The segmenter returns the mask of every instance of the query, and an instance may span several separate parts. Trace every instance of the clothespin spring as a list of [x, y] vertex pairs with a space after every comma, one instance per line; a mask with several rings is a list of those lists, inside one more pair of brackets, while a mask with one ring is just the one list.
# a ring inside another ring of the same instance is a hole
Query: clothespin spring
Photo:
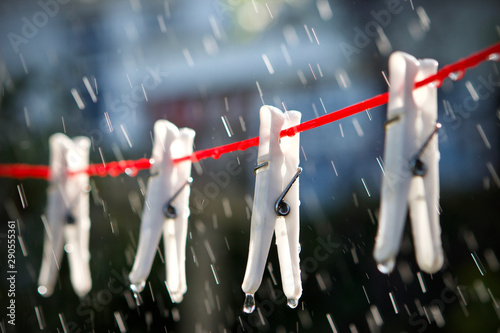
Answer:
[[[75, 224], [76, 220], [76, 219], [72, 213], [73, 212], [71, 212], [77, 202], [78, 196], [76, 196], [71, 203], [69, 207], [66, 215], [64, 221], [68, 224], [72, 225]], [[82, 189], [82, 190], [85, 194], [86, 193], [90, 192], [91, 189], [90, 186], [87, 186]]]
[[297, 171], [290, 182], [282, 193], [277, 200], [275, 204], [275, 211], [278, 216], [286, 216], [288, 215], [290, 211], [290, 207], [289, 203], [284, 200], [284, 198], [301, 173], [303, 168], [299, 167], [298, 167]]
[[[278, 216], [286, 216], [289, 214], [290, 210], [290, 205], [284, 199], [284, 198], [301, 173], [303, 168], [299, 167], [298, 167], [297, 171], [290, 182], [284, 190], [277, 200], [275, 204], [275, 211]], [[266, 166], [270, 163], [266, 161], [257, 165], [254, 169], [254, 174], [256, 174], [258, 169], [259, 169]]]
[[190, 177], [187, 180], [181, 187], [171, 198], [164, 206], [163, 208], [163, 212], [166, 218], [168, 218], [173, 219], [177, 217], [177, 213], [176, 208], [171, 204], [184, 188], [185, 186], [193, 184], [192, 183], [194, 178]]
[[427, 171], [427, 167], [424, 162], [420, 158], [426, 148], [433, 137], [442, 126], [440, 123], [436, 123], [435, 129], [433, 131], [426, 140], [418, 152], [412, 159], [410, 162], [410, 166], [413, 174], [416, 176], [423, 176], [425, 175]]

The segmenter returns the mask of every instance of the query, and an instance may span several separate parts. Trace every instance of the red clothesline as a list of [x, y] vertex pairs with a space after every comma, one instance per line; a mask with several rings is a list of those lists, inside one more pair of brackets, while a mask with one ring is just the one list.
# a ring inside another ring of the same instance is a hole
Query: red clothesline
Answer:
[[[452, 64], [446, 65], [435, 74], [423, 80], [416, 83], [414, 89], [433, 83], [436, 88], [440, 87], [446, 78], [451, 77], [455, 80], [460, 80], [464, 75], [467, 69], [475, 67], [486, 60], [500, 61], [500, 42], [467, 57], [463, 58]], [[387, 92], [375, 96], [369, 99], [289, 128], [280, 132], [280, 137], [291, 136], [350, 116], [369, 109], [386, 104], [389, 96]], [[78, 172], [84, 172], [91, 176], [117, 176], [123, 173], [134, 175], [140, 170], [149, 169], [152, 165], [150, 159], [142, 158], [143, 159], [110, 162], [103, 164], [91, 164], [87, 169]], [[221, 155], [238, 150], [245, 150], [254, 146], [258, 146], [259, 138], [255, 137], [241, 141], [195, 152], [190, 155], [174, 159], [174, 164], [189, 160], [195, 162], [209, 158], [218, 159]], [[42, 165], [16, 164], [0, 164], [0, 177], [7, 177], [20, 179], [27, 178], [33, 178], [50, 179], [50, 170], [48, 166]]]

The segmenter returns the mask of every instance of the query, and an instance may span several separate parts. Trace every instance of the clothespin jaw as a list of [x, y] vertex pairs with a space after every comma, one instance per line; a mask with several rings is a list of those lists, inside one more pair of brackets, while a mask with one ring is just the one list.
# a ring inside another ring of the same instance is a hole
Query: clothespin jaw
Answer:
[[439, 156], [436, 131], [437, 107], [437, 93], [435, 87], [426, 86], [413, 90], [415, 82], [435, 73], [437, 69], [437, 61], [430, 59], [418, 60], [404, 52], [394, 52], [389, 59], [389, 68], [390, 82], [384, 154], [384, 173], [382, 185], [379, 223], [374, 252], [374, 257], [381, 272], [390, 273], [393, 269], [399, 248], [409, 205], [417, 260], [422, 270], [431, 273], [439, 270], [442, 265], [442, 255], [439, 220], [437, 212], [439, 190], [438, 167]]
[[[192, 163], [189, 161], [185, 161], [176, 166], [177, 172], [176, 191], [167, 206], [167, 208], [173, 208], [175, 214], [170, 213], [164, 225], [163, 230], [164, 247], [166, 255], [166, 286], [173, 303], [180, 303], [187, 289], [185, 263], [186, 259], [186, 245], [188, 229], [188, 220], [190, 213], [189, 205], [190, 185], [192, 183], [191, 172]], [[179, 134], [178, 145], [173, 147], [173, 153], [174, 158], [192, 154], [195, 131], [187, 128], [182, 128]]]
[[[288, 205], [288, 212], [283, 216], [277, 218], [275, 227], [276, 241], [278, 248], [278, 254], [284, 294], [287, 298], [287, 305], [293, 309], [298, 305], [298, 301], [302, 294], [302, 287], [300, 273], [300, 261], [299, 256], [300, 248], [299, 237], [300, 223], [299, 176], [303, 169], [299, 167], [300, 159], [300, 134], [291, 137], [285, 137], [281, 139], [281, 147], [285, 154], [285, 160], [286, 172], [282, 175], [282, 197], [286, 196], [286, 200]], [[297, 111], [287, 111], [285, 114], [285, 120], [284, 129], [300, 124], [301, 118], [301, 113]], [[278, 207], [281, 195], [274, 206]]]
[[[298, 184], [296, 180], [298, 176], [299, 152], [299, 136], [280, 138], [280, 130], [299, 124], [301, 116], [300, 112], [294, 111], [282, 112], [273, 106], [263, 106], [260, 110], [260, 125], [257, 167], [255, 171], [256, 179], [251, 225], [249, 252], [245, 275], [242, 285], [242, 289], [246, 295], [244, 307], [244, 311], [248, 313], [253, 311], [255, 307], [254, 295], [261, 283], [274, 230], [275, 231], [284, 291], [288, 299], [288, 305], [295, 308], [302, 293], [299, 263], [299, 211]], [[286, 198], [289, 206], [289, 212], [283, 216], [277, 213], [281, 210], [280, 202], [287, 188]], [[290, 182], [293, 178], [294, 182]]]
[[173, 159], [192, 153], [192, 148], [195, 132], [187, 128], [179, 130], [175, 125], [165, 120], [158, 120], [154, 125], [153, 165], [148, 183], [148, 188], [142, 218], [139, 242], [136, 256], [132, 270], [129, 275], [130, 286], [135, 295], [143, 290], [151, 269], [161, 235], [163, 230], [166, 261], [167, 277], [166, 284], [173, 302], [180, 302], [187, 289], [185, 274], [185, 251], [189, 212], [189, 203], [190, 183], [191, 161], [186, 161], [174, 166]]
[[89, 212], [89, 177], [85, 172], [71, 175], [67, 173], [87, 169], [89, 162], [90, 139], [86, 137], [77, 137], [72, 140], [62, 133], [58, 133], [51, 136], [49, 140], [50, 152], [50, 162], [51, 178], [48, 193], [48, 201], [46, 215], [46, 233], [44, 243], [44, 251], [38, 285], [38, 292], [45, 297], [52, 295], [62, 260], [63, 249], [67, 252], [70, 269], [70, 277], [75, 292], [81, 297], [85, 296], [90, 290], [92, 285], [89, 266], [90, 254], [88, 249], [90, 225]]
[[[425, 170], [412, 170], [414, 175], [409, 191], [409, 203], [410, 217], [417, 262], [420, 268], [425, 272], [432, 274], [440, 270], [444, 261], [441, 239], [441, 229], [439, 219], [439, 163], [440, 155], [438, 147], [438, 137], [437, 132], [441, 126], [437, 121], [437, 89], [432, 87], [422, 87], [414, 92], [416, 104], [421, 112], [420, 116], [421, 126], [417, 144], [418, 150], [414, 157], [418, 165], [423, 165]], [[416, 78], [417, 81], [436, 73], [438, 64], [434, 59], [421, 59], [420, 68]]]

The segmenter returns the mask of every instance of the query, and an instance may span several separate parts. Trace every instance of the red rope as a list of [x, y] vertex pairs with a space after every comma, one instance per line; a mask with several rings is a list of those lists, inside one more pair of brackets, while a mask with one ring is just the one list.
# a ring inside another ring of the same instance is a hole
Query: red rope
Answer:
[[[435, 74], [415, 84], [415, 89], [419, 88], [430, 83], [435, 83], [436, 88], [441, 86], [443, 81], [453, 73], [456, 80], [462, 79], [467, 69], [474, 67], [487, 60], [498, 60], [500, 56], [500, 43], [497, 43], [485, 49], [444, 67]], [[305, 122], [290, 128], [280, 131], [280, 137], [291, 136], [350, 116], [369, 109], [386, 104], [388, 101], [388, 93], [384, 93], [366, 100], [339, 110]], [[258, 137], [230, 144], [194, 152], [193, 154], [175, 159], [174, 163], [190, 160], [193, 162], [208, 158], [213, 158], [218, 159], [220, 155], [238, 150], [244, 150], [250, 147], [258, 145]]]
[[150, 168], [152, 164], [150, 159], [142, 158], [138, 160], [129, 160], [117, 161], [109, 162], [105, 164], [90, 164], [86, 170], [78, 171], [69, 174], [76, 174], [82, 172], [86, 172], [90, 176], [100, 176], [102, 177], [108, 175], [115, 177], [121, 174], [125, 173], [131, 176], [135, 176], [139, 170], [148, 169]]
[[32, 178], [49, 179], [50, 173], [50, 167], [43, 165], [16, 164], [0, 164], [0, 176], [2, 177], [22, 179], [27, 178]]
[[[464, 75], [467, 69], [475, 67], [484, 61], [491, 60], [499, 61], [500, 57], [500, 42], [467, 57], [463, 58], [452, 64], [446, 65], [435, 74], [415, 84], [415, 89], [434, 82], [435, 88], [440, 87], [446, 78], [451, 77], [455, 80], [460, 80]], [[280, 133], [280, 137], [291, 136], [350, 116], [355, 114], [387, 103], [389, 96], [387, 92], [361, 102], [283, 130]], [[72, 174], [84, 172], [91, 176], [117, 176], [123, 173], [133, 176], [140, 170], [151, 168], [151, 161], [145, 158], [140, 159], [114, 162], [109, 162], [105, 164], [92, 164], [85, 170], [77, 171]], [[209, 158], [218, 159], [221, 155], [239, 150], [245, 150], [254, 146], [258, 146], [259, 138], [255, 137], [241, 141], [208, 149], [197, 151], [190, 155], [174, 159], [174, 164], [189, 160], [195, 162]], [[50, 171], [49, 166], [20, 164], [0, 164], [0, 177], [7, 177], [20, 179], [27, 178], [33, 178], [50, 179]]]

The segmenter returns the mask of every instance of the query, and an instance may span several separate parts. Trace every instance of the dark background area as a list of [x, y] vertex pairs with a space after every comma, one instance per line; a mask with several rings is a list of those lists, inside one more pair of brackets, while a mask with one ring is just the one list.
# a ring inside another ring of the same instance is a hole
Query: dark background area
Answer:
[[[144, 198], [140, 191], [150, 172], [142, 171], [136, 176], [92, 177], [90, 250], [93, 289], [85, 299], [78, 299], [70, 285], [67, 259], [62, 262], [57, 289], [49, 299], [37, 294], [37, 284], [45, 231], [41, 219], [46, 203], [47, 181], [0, 179], [0, 332], [121, 332], [116, 318], [124, 320], [127, 332], [275, 332], [500, 332], [499, 201], [500, 197], [500, 75], [498, 62], [488, 62], [468, 71], [460, 82], [446, 81], [438, 91], [440, 131], [441, 223], [446, 266], [433, 276], [420, 272], [415, 262], [410, 230], [407, 226], [396, 268], [389, 277], [379, 273], [372, 257], [382, 173], [376, 160], [383, 155], [385, 107], [379, 107], [301, 134], [301, 256], [303, 292], [298, 308], [289, 310], [282, 293], [276, 249], [272, 244], [269, 259], [277, 284], [267, 269], [256, 297], [257, 310], [248, 316], [241, 311], [244, 298], [241, 288], [247, 256], [257, 148], [225, 155], [217, 160], [204, 160], [193, 168], [193, 191], [206, 197], [203, 208], [192, 195], [186, 267], [188, 290], [181, 304], [172, 304], [164, 284], [165, 266], [157, 254], [143, 297], [145, 303], [137, 308], [125, 280], [133, 264]], [[48, 137], [61, 131], [70, 136], [86, 135], [92, 138], [91, 163], [109, 161], [150, 157], [153, 122], [162, 118], [196, 130], [195, 151], [258, 136], [258, 110], [263, 103], [302, 112], [303, 122], [386, 91], [387, 58], [392, 51], [401, 50], [420, 58], [435, 58], [443, 66], [500, 40], [500, 3], [496, 1], [398, 1], [212, 0], [208, 1], [134, 0], [125, 1], [57, 0], [51, 1], [0, 1], [0, 163], [48, 164]], [[7, 324], [6, 236], [8, 220], [18, 221], [15, 328]], [[242, 170], [210, 197], [206, 193], [207, 184], [215, 183], [209, 172], [220, 173], [236, 160]], [[83, 78], [88, 78], [97, 94], [95, 103], [84, 85]], [[28, 204], [23, 208], [18, 192], [22, 185]], [[233, 132], [230, 138], [220, 117], [225, 117]], [[78, 105], [71, 90], [76, 91], [84, 104]], [[470, 86], [480, 95], [473, 100]], [[267, 69], [264, 59], [268, 58], [273, 70]], [[483, 275], [472, 257], [479, 259]], [[218, 281], [213, 276], [211, 264], [217, 273]], [[393, 295], [398, 313], [390, 302]], [[424, 294], [419, 276], [427, 288]]]

